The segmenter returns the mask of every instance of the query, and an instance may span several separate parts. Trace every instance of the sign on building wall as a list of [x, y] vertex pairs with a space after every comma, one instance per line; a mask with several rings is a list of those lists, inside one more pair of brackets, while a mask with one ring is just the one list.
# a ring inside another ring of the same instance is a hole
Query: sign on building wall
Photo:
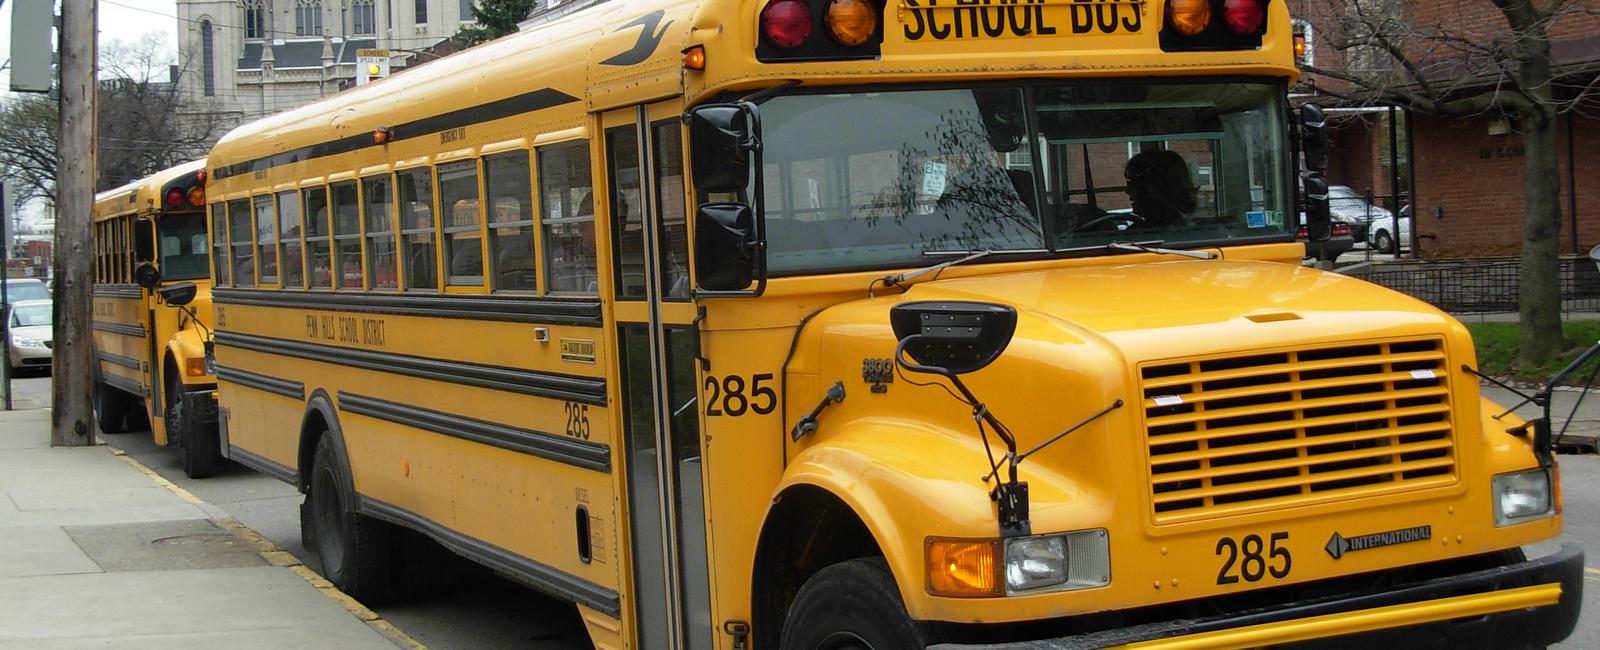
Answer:
[[357, 72], [355, 79], [356, 85], [363, 85], [390, 75], [390, 51], [386, 49], [358, 49], [356, 54]]

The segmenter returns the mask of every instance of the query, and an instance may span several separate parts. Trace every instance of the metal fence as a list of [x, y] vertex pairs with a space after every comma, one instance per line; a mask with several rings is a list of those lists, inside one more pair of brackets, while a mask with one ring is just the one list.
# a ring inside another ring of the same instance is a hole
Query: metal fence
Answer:
[[[1347, 268], [1346, 273], [1409, 295], [1452, 313], [1514, 312], [1519, 310], [1520, 286], [1520, 258], [1497, 257], [1453, 260], [1376, 262]], [[1582, 311], [1600, 311], [1600, 274], [1594, 262], [1585, 257], [1563, 257], [1560, 261], [1558, 279], [1563, 312]]]

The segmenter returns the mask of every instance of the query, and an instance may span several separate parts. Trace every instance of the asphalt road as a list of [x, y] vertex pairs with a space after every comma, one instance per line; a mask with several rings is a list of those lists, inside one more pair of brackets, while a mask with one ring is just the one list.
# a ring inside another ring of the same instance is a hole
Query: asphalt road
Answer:
[[[589, 648], [586, 633], [572, 606], [548, 598], [464, 563], [436, 559], [417, 571], [435, 578], [435, 589], [400, 604], [373, 608], [385, 619], [431, 648]], [[211, 478], [196, 481], [183, 476], [177, 452], [154, 446], [147, 432], [102, 436], [106, 443], [119, 447], [165, 477], [193, 493], [221, 514], [233, 517], [281, 545], [314, 569], [320, 564], [299, 542], [298, 506], [303, 498], [289, 485], [231, 464]], [[1548, 554], [1564, 542], [1582, 544], [1588, 552], [1583, 611], [1577, 630], [1565, 641], [1552, 647], [1570, 650], [1600, 649], [1600, 455], [1560, 456], [1565, 496], [1565, 530], [1561, 538], [1529, 548], [1529, 556]], [[47, 405], [50, 389], [48, 377], [18, 379], [14, 384], [14, 395]]]

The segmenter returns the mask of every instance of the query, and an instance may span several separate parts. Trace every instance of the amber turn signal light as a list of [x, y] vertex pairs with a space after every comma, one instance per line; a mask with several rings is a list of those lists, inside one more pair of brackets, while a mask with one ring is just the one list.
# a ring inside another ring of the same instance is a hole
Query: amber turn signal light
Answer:
[[185, 371], [188, 376], [195, 377], [205, 376], [205, 363], [203, 358], [188, 358], [185, 363]]
[[706, 58], [706, 54], [703, 46], [699, 45], [695, 45], [682, 51], [682, 55], [683, 67], [688, 70], [701, 71], [705, 70]]
[[392, 139], [392, 131], [387, 127], [381, 127], [374, 130], [373, 134], [374, 144], [388, 144]]
[[1205, 30], [1211, 20], [1211, 0], [1170, 0], [1167, 5], [1167, 21], [1179, 34], [1186, 36], [1193, 36]]
[[833, 0], [826, 9], [825, 20], [831, 37], [840, 44], [849, 47], [858, 46], [868, 41], [876, 31], [878, 19], [876, 10], [873, 5], [865, 0]]
[[997, 564], [998, 542], [992, 539], [962, 539], [928, 538], [926, 545], [927, 588], [929, 593], [936, 596], [959, 597], [985, 597], [1002, 595]]
[[189, 202], [192, 207], [202, 207], [205, 203], [205, 191], [203, 187], [196, 186], [190, 189], [187, 196]]

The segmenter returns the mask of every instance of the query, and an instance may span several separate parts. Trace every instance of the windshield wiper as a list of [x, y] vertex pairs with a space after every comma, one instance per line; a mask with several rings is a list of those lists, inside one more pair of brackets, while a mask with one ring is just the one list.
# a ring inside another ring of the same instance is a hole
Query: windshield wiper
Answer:
[[[1127, 251], [1177, 255], [1206, 260], [1217, 259], [1218, 254], [1208, 251], [1186, 250], [1147, 246], [1141, 243], [1133, 242], [1112, 242], [1105, 245], [1104, 248]], [[1164, 242], [1158, 242], [1152, 242], [1158, 244]]]
[[[931, 273], [935, 274], [948, 267], [980, 259], [994, 254], [994, 250], [986, 249], [984, 250], [967, 252], [963, 257], [939, 263], [913, 271], [886, 276], [875, 280], [869, 286], [869, 298], [873, 295], [872, 286], [881, 282], [885, 288], [904, 284], [924, 275]], [[942, 252], [927, 252], [926, 255], [950, 254]]]

